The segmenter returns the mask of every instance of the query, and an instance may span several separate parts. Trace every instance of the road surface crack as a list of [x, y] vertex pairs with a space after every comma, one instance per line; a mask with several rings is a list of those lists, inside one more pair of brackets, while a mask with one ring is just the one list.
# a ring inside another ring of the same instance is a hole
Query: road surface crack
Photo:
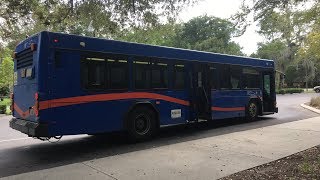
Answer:
[[106, 173], [90, 165], [83, 162], [82, 163], [82, 164], [97, 171], [115, 180], [119, 180], [117, 178], [113, 177], [113, 176]]

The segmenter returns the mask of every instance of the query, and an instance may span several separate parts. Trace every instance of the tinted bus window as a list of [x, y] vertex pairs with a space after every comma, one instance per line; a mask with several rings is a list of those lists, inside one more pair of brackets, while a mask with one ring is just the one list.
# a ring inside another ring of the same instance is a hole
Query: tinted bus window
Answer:
[[221, 89], [229, 89], [231, 88], [230, 75], [230, 65], [221, 65], [219, 77], [220, 79], [220, 83]]
[[174, 65], [174, 72], [173, 85], [174, 89], [184, 89], [185, 87], [185, 69], [184, 65]]
[[168, 88], [168, 68], [166, 63], [153, 63], [152, 70], [152, 75], [151, 73], [152, 81], [151, 79], [152, 88]]
[[211, 89], [218, 89], [219, 82], [218, 75], [218, 71], [217, 66], [213, 65], [210, 66], [209, 76], [210, 76], [209, 78]]
[[146, 61], [134, 61], [134, 78], [135, 88], [138, 89], [149, 89], [150, 87], [150, 82], [151, 76], [150, 69], [150, 63]]
[[127, 89], [128, 87], [128, 65], [127, 60], [114, 60], [108, 59], [107, 64], [108, 62], [109, 80], [109, 88], [112, 89]]
[[97, 89], [97, 90], [106, 88], [106, 72], [105, 59], [91, 57], [89, 58], [82, 58], [81, 77], [81, 81], [84, 88], [89, 89]]
[[256, 70], [252, 68], [246, 68], [248, 67], [242, 69], [244, 70], [242, 71], [243, 75], [243, 85], [244, 89], [255, 89], [260, 88], [261, 82], [260, 73]]
[[240, 89], [241, 87], [241, 75], [242, 75], [241, 71], [241, 67], [239, 66], [231, 66], [230, 81], [231, 85], [231, 89]]

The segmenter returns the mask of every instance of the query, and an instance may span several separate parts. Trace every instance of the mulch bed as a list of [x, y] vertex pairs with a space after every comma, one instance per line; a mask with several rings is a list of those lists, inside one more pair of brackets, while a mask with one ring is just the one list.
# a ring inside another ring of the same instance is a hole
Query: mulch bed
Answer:
[[269, 163], [259, 166], [240, 172], [231, 175], [220, 179], [222, 180], [235, 180], [239, 179], [244, 180], [269, 179], [312, 179], [320, 179], [320, 145], [301, 152], [292, 155]]

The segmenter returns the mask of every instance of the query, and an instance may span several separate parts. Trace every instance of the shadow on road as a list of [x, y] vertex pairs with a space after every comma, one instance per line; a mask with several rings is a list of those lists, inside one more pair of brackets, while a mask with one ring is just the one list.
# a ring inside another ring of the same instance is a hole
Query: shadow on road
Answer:
[[104, 136], [85, 136], [81, 138], [76, 138], [64, 139], [57, 143], [35, 143], [28, 145], [15, 145], [15, 147], [0, 149], [0, 177], [4, 177], [17, 174], [51, 168], [70, 164], [85, 161], [143, 150], [195, 140], [210, 137], [269, 126], [279, 124], [290, 122], [312, 117], [319, 116], [307, 110], [301, 108], [300, 104], [308, 101], [312, 97], [316, 94], [302, 94], [300, 95], [287, 95], [278, 97], [279, 113], [271, 116], [266, 116], [255, 122], [249, 122], [239, 119], [227, 119], [196, 124], [183, 125], [172, 127], [163, 128], [158, 136], [151, 141], [135, 144], [128, 144], [123, 134], [111, 134]]
[[123, 133], [116, 133], [99, 136], [87, 136], [87, 137], [64, 140], [57, 143], [42, 143], [19, 147], [5, 149], [0, 151], [0, 177], [4, 177], [17, 174], [51, 168], [84, 161], [122, 154], [137, 151], [164, 146], [209, 137], [217, 136], [230, 133], [258, 128], [279, 123], [276, 118], [268, 117], [262, 117], [259, 121], [253, 122], [247, 122], [241, 119], [232, 119], [215, 121], [169, 127], [161, 129], [160, 134], [151, 141], [141, 143], [133, 144], [128, 143]]

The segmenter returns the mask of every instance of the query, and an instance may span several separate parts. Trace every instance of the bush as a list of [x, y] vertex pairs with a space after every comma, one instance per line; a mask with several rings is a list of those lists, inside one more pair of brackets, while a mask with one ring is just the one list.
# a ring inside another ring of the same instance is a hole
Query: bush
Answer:
[[9, 87], [3, 86], [5, 87], [0, 87], [0, 97], [3, 96], [9, 96], [10, 92], [10, 91]]
[[4, 105], [0, 105], [0, 114], [5, 114], [6, 112], [6, 107], [8, 106]]
[[287, 88], [285, 89], [281, 89], [276, 91], [277, 94], [287, 94], [300, 93], [304, 92], [304, 90], [300, 88]]
[[310, 105], [314, 107], [319, 108], [320, 106], [320, 97], [313, 97], [310, 102]]

